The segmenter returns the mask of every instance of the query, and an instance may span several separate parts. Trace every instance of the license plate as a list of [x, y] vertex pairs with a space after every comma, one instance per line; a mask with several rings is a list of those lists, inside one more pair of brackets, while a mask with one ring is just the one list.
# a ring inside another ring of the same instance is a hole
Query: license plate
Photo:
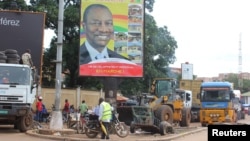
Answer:
[[8, 114], [8, 111], [6, 111], [0, 110], [0, 114]]

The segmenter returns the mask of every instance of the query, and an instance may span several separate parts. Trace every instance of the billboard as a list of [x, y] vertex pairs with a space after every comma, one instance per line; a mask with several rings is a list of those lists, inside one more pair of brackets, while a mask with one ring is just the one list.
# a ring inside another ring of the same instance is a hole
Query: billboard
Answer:
[[193, 64], [183, 63], [181, 64], [182, 74], [182, 80], [193, 80]]
[[45, 13], [28, 12], [20, 11], [10, 11], [0, 10], [0, 51], [4, 51], [7, 49], [13, 49], [18, 51], [18, 55], [20, 56], [24, 53], [26, 49], [30, 49], [32, 58], [34, 64], [40, 73], [41, 67], [43, 47], [43, 39], [44, 29], [45, 17]]
[[80, 38], [79, 61], [79, 76], [93, 76], [116, 77], [143, 77], [143, 50], [144, 16], [144, 0], [81, 0], [81, 5]]

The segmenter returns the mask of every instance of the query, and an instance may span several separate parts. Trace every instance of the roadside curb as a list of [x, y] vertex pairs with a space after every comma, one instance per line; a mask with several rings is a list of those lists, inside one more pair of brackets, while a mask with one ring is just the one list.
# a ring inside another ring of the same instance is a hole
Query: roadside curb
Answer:
[[[26, 134], [34, 137], [49, 139], [57, 140], [70, 141], [103, 141], [100, 139], [95, 139], [85, 138], [87, 139], [74, 137], [64, 136], [48, 135], [39, 134], [34, 130], [30, 130], [26, 132]], [[128, 140], [135, 141], [169, 141], [182, 137], [192, 134], [197, 133], [208, 129], [206, 128], [200, 128], [195, 130], [194, 130], [178, 134], [169, 136], [166, 135], [166, 137], [156, 138], [140, 139], [136, 139], [134, 138], [132, 139], [128, 137], [127, 136]], [[118, 140], [110, 139], [110, 141], [116, 141]]]
[[207, 128], [203, 127], [205, 128], [202, 128], [195, 130], [187, 132], [177, 135], [173, 136], [160, 140], [153, 140], [156, 141], [169, 141], [182, 137], [192, 134], [193, 134], [207, 130]]

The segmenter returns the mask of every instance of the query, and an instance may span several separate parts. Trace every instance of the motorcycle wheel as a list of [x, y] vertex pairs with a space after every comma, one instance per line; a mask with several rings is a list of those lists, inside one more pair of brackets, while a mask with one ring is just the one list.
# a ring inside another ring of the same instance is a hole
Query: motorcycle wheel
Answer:
[[125, 123], [121, 122], [119, 123], [114, 125], [115, 131], [117, 135], [118, 136], [122, 138], [124, 138], [128, 136], [129, 135], [129, 131], [128, 128]]
[[98, 133], [98, 129], [94, 128], [90, 128], [86, 127], [84, 128], [86, 136], [89, 138], [93, 138], [97, 137]]

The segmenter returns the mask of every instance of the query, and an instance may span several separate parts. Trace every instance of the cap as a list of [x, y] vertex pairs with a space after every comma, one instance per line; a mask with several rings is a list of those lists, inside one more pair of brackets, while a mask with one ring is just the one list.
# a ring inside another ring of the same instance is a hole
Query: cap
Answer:
[[43, 99], [42, 96], [39, 96], [38, 99]]

